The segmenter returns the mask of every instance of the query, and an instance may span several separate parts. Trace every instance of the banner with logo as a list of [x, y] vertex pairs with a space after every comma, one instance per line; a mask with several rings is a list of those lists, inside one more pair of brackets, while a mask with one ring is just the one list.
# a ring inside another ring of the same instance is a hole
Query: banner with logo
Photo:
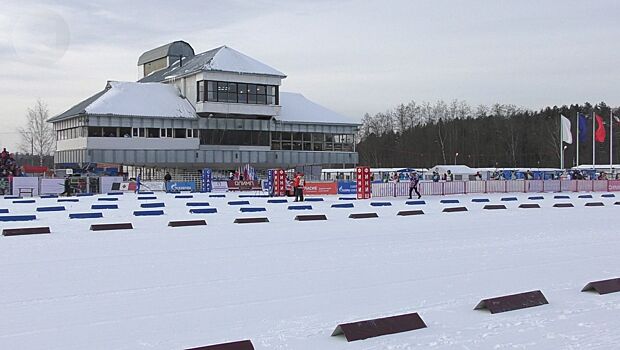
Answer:
[[190, 191], [194, 192], [196, 190], [196, 186], [195, 182], [186, 182], [172, 181], [168, 183], [168, 187], [167, 190], [171, 192], [184, 191]]
[[356, 188], [357, 190], [356, 182], [354, 181], [345, 180], [341, 180], [337, 182], [337, 193], [340, 194], [356, 194], [357, 192]]
[[213, 188], [212, 179], [212, 170], [209, 168], [204, 168], [202, 171], [202, 192], [212, 192]]
[[248, 191], [256, 189], [261, 189], [260, 181], [251, 181], [231, 180], [227, 180], [228, 190], [233, 191]]
[[226, 181], [212, 181], [212, 192], [227, 192], [228, 190], [228, 182]]
[[336, 195], [338, 192], [337, 184], [334, 182], [306, 182], [304, 189], [304, 195]]

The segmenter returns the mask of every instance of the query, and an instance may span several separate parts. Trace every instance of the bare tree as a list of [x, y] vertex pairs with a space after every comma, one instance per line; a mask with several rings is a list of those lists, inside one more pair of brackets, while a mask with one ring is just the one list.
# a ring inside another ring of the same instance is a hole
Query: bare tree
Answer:
[[39, 99], [32, 108], [28, 108], [26, 116], [26, 125], [17, 129], [21, 136], [21, 142], [18, 148], [23, 152], [38, 156], [40, 165], [42, 165], [44, 156], [50, 155], [53, 149], [55, 142], [55, 137], [53, 128], [51, 124], [47, 122], [49, 115], [49, 111], [46, 103]]

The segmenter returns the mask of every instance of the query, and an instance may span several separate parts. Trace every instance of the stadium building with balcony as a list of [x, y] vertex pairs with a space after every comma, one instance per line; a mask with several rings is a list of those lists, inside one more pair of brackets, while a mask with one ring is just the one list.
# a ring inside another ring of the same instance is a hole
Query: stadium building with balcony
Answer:
[[355, 147], [355, 135], [359, 125], [347, 118], [309, 100], [299, 93], [282, 92], [280, 88], [285, 74], [231, 48], [223, 46], [198, 54], [185, 41], [177, 41], [143, 53], [137, 61], [143, 76], [138, 82], [108, 81], [104, 89], [60, 114], [49, 119], [57, 135], [55, 162], [58, 167], [81, 166], [94, 163], [104, 163], [135, 167], [176, 168], [190, 169], [208, 167], [215, 169], [232, 169], [248, 163], [258, 169], [276, 168], [290, 168], [311, 165], [327, 167], [350, 167], [359, 163]]

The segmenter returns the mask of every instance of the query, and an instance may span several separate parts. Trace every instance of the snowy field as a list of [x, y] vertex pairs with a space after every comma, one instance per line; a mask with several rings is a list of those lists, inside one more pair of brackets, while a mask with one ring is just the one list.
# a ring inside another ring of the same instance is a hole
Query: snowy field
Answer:
[[[288, 204], [267, 204], [267, 198], [249, 198], [252, 207], [266, 207], [265, 213], [239, 213], [239, 207], [226, 204], [238, 196], [229, 193], [226, 198], [209, 198], [208, 194], [195, 194], [193, 199], [177, 199], [171, 194], [158, 193], [157, 200], [138, 201], [133, 193], [120, 196], [118, 202], [99, 201], [102, 196], [80, 197], [79, 203], [57, 203], [57, 199], [37, 199], [35, 204], [16, 204], [0, 198], [0, 208], [9, 209], [10, 214], [37, 214], [36, 222], [0, 222], [2, 228], [50, 226], [51, 235], [0, 237], [0, 349], [182, 349], [251, 338], [256, 349], [318, 350], [423, 349], [619, 349], [620, 345], [620, 293], [601, 295], [580, 290], [589, 281], [620, 277], [620, 205], [613, 205], [620, 198], [601, 198], [601, 193], [593, 193], [594, 199], [581, 199], [573, 192], [568, 200], [557, 200], [548, 192], [540, 202], [526, 199], [534, 194], [473, 195], [425, 198], [427, 205], [407, 206], [404, 199], [372, 199], [392, 202], [392, 207], [370, 207], [370, 201], [355, 201], [353, 209], [333, 209], [330, 204], [347, 202], [332, 196], [311, 204], [313, 211], [287, 211]], [[418, 312], [429, 328], [347, 343], [344, 337], [330, 337], [336, 324], [412, 312]], [[550, 305], [491, 315], [487, 310], [472, 310], [481, 299], [541, 289]], [[88, 229], [92, 223], [133, 222], [134, 230], [93, 232]], [[133, 217], [141, 203], [165, 203], [164, 216]], [[215, 214], [190, 214], [185, 202], [206, 202], [219, 211]], [[170, 228], [167, 221], [206, 218], [208, 226]], [[507, 204], [507, 211], [482, 210], [485, 203], [471, 203], [471, 198], [490, 198], [492, 203]], [[459, 199], [469, 212], [441, 213], [442, 208], [459, 205], [438, 202], [448, 198]], [[235, 217], [267, 216], [271, 223], [233, 225]], [[295, 222], [295, 214], [325, 213], [329, 221]], [[103, 212], [103, 219], [68, 219], [69, 213]], [[396, 217], [397, 211], [407, 209], [424, 209], [423, 216]], [[352, 220], [349, 213], [376, 212], [380, 218]], [[65, 205], [65, 212], [36, 212], [36, 207]], [[118, 204], [119, 210], [89, 210], [92, 204]], [[542, 209], [518, 209], [518, 203], [540, 203]], [[556, 202], [573, 202], [575, 208], [552, 208]], [[605, 207], [584, 207], [590, 201], [604, 202]], [[517, 202], [500, 202], [501, 197], [518, 196]]]

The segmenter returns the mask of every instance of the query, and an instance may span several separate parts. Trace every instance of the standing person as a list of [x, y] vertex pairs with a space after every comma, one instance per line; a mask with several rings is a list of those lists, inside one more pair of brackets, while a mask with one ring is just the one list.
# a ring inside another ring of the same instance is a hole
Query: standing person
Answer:
[[60, 196], [65, 195], [68, 197], [71, 196], [71, 184], [69, 176], [67, 176], [64, 181], [64, 192], [60, 194], [62, 195]]
[[141, 174], [138, 174], [136, 178], [136, 189], [135, 193], [139, 193], [141, 185]]
[[412, 194], [414, 190], [418, 196], [418, 200], [419, 199], [421, 198], [421, 194], [418, 190], [419, 176], [416, 172], [412, 172], [410, 176], [410, 178], [409, 199], [412, 199]]
[[303, 190], [304, 192], [305, 180], [304, 175], [302, 172], [300, 175], [298, 187], [299, 201], [303, 202], [304, 201], [304, 197]]
[[166, 172], [166, 175], [164, 177], [164, 181], [165, 189], [164, 187], [165, 192], [168, 192], [169, 190], [169, 185], [172, 178], [169, 172]]
[[454, 176], [451, 171], [452, 170], [448, 170], [447, 172], [446, 181], [450, 181], [450, 182], [454, 180]]
[[293, 201], [298, 202], [299, 200], [299, 188], [300, 180], [301, 178], [299, 173], [297, 173], [294, 178], [293, 183], [293, 191], [295, 198], [295, 200]]

